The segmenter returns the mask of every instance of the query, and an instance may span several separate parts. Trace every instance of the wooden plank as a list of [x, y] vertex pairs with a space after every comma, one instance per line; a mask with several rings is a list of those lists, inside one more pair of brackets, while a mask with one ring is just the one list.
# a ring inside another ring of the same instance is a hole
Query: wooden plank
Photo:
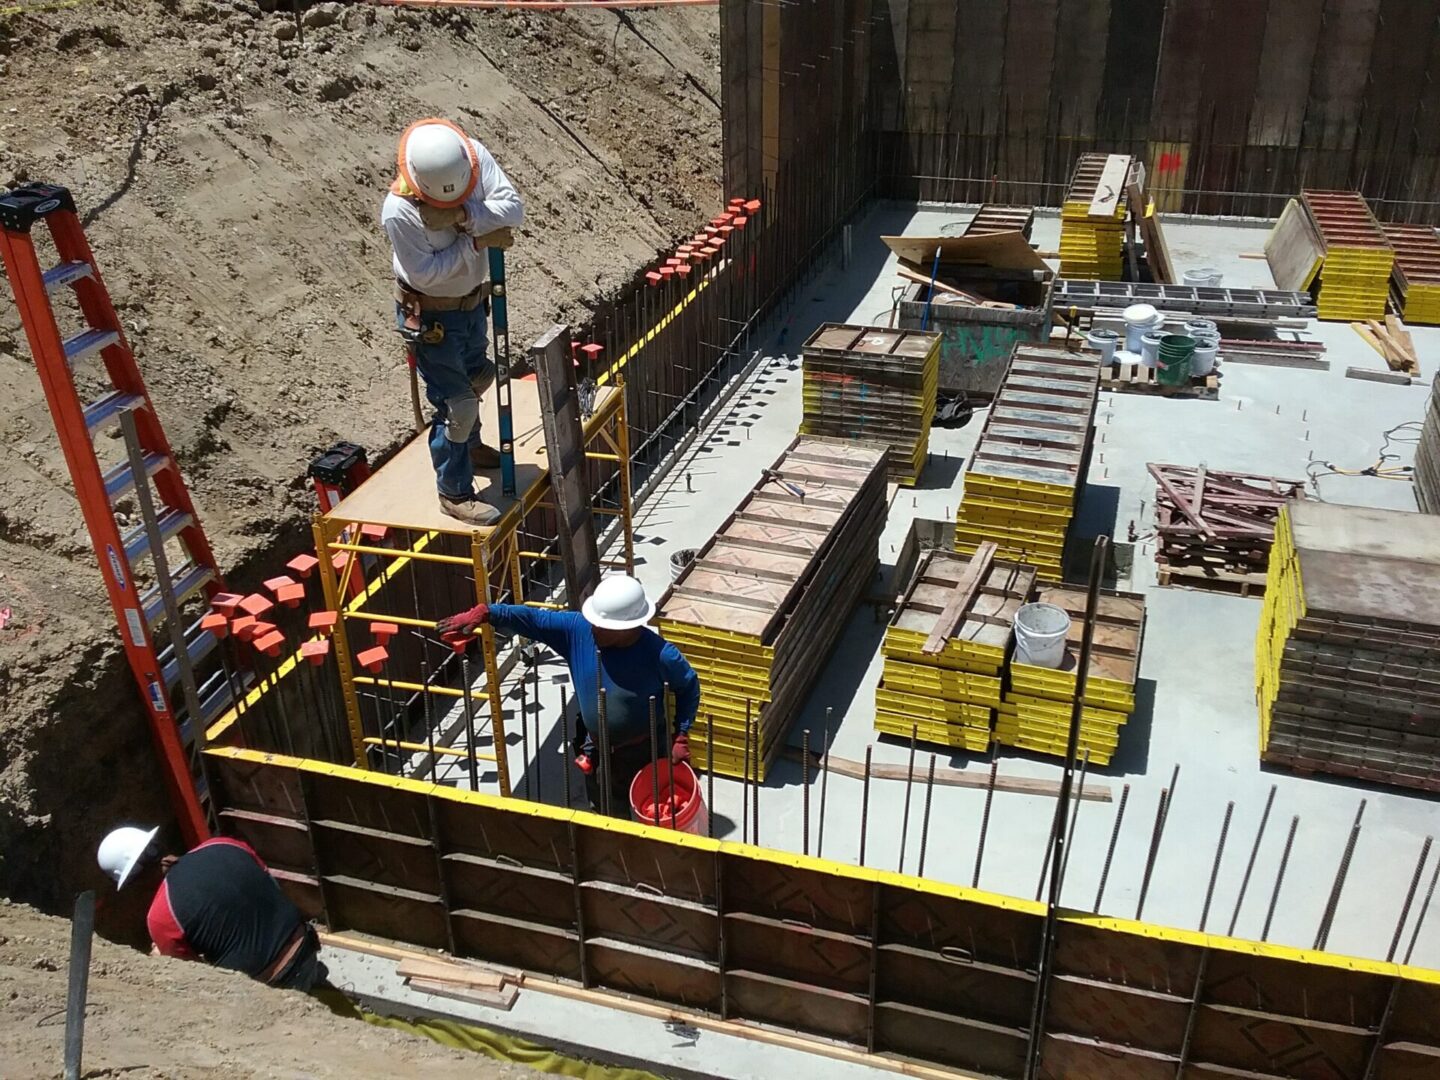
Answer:
[[[583, 429], [568, 327], [557, 323], [530, 347], [529, 353], [537, 379], [541, 418], [551, 481], [551, 491], [556, 503], [559, 547], [565, 573], [567, 602], [573, 609], [592, 593], [601, 580], [596, 531], [588, 482]], [[620, 468], [628, 468], [628, 462], [620, 462]]]
[[981, 582], [988, 573], [998, 546], [993, 542], [987, 541], [982, 543], [970, 559], [964, 574], [954, 587], [953, 594], [922, 647], [922, 652], [932, 655], [941, 652], [956, 629], [964, 612], [969, 606]]
[[1048, 275], [1051, 269], [1018, 231], [956, 237], [883, 236], [882, 240], [899, 258], [919, 267], [928, 268], [932, 265], [937, 247], [941, 251], [940, 260], [942, 265], [971, 263], [1003, 269], [1044, 271]]
[[[1059, 784], [1051, 781], [1015, 776], [1005, 776], [997, 773], [995, 790], [1023, 795], [1055, 797], [1059, 792]], [[977, 789], [986, 789], [989, 783], [989, 771], [970, 772], [940, 767], [935, 772], [935, 785]], [[863, 780], [865, 775], [864, 763], [831, 754], [828, 760], [828, 769], [841, 776]], [[871, 764], [871, 779], [899, 780], [903, 781], [911, 778], [907, 766]], [[1094, 785], [1088, 780], [1083, 795], [1083, 800], [1107, 803], [1113, 801], [1113, 793], [1107, 785]], [[786, 749], [786, 759], [796, 762], [804, 760], [801, 748], [791, 746]], [[811, 773], [816, 775], [822, 756], [820, 752], [811, 750]]]
[[1141, 170], [1133, 170], [1127, 193], [1131, 214], [1138, 223], [1145, 245], [1147, 259], [1154, 281], [1161, 284], [1175, 283], [1175, 274], [1167, 243], [1164, 237], [1157, 212], [1144, 187]]
[[503, 986], [493, 991], [472, 988], [438, 980], [411, 977], [406, 980], [413, 990], [434, 996], [443, 997], [508, 1012], [518, 999], [519, 988], [512, 985]]
[[1394, 384], [1399, 385], [1410, 385], [1412, 381], [1409, 375], [1401, 371], [1382, 370], [1351, 366], [1346, 369], [1345, 377], [1360, 380]]
[[480, 990], [500, 991], [507, 981], [504, 975], [471, 965], [453, 961], [444, 961], [423, 957], [407, 957], [397, 965], [396, 973], [403, 978], [417, 979]]

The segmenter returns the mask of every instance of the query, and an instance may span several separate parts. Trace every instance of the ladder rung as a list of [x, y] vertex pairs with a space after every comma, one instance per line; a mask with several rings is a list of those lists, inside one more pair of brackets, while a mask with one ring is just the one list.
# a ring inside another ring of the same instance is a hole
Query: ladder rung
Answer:
[[[202, 725], [207, 728], [224, 714], [230, 704], [230, 693], [222, 677], [218, 686], [206, 694], [201, 694]], [[180, 732], [182, 744], [188, 752], [192, 748], [193, 738], [193, 726], [189, 717], [182, 710], [177, 719], [177, 725]], [[204, 795], [200, 777], [195, 776], [197, 788]]]
[[120, 337], [119, 332], [112, 330], [90, 329], [64, 342], [64, 351], [68, 363], [73, 364], [91, 354], [118, 342]]
[[[218, 640], [210, 631], [198, 631], [199, 620], [187, 629], [187, 649], [192, 667], [201, 663], [215, 648]], [[167, 687], [173, 687], [180, 679], [180, 665], [172, 645], [168, 645], [158, 655], [162, 668], [162, 679]]]
[[[197, 564], [187, 564], [186, 568], [174, 582], [175, 602], [179, 606], [190, 596], [214, 579], [214, 571], [209, 567]], [[165, 616], [165, 608], [158, 584], [147, 590], [141, 599], [142, 609], [148, 625], [153, 627]]]
[[140, 408], [144, 405], [144, 400], [140, 395], [130, 394], [118, 390], [114, 390], [98, 399], [86, 407], [84, 415], [87, 427], [92, 433], [101, 425], [123, 412]]
[[[168, 508], [158, 518], [157, 524], [162, 544], [194, 522], [193, 515], [177, 508]], [[125, 555], [132, 565], [150, 551], [150, 541], [145, 527], [143, 523], [124, 535], [123, 540]]]
[[82, 261], [71, 261], [59, 264], [44, 272], [43, 277], [44, 284], [47, 291], [51, 292], [85, 278], [92, 277], [93, 268], [90, 263]]
[[[128, 461], [124, 461], [107, 471], [102, 478], [108, 499], [112, 505], [134, 488], [134, 479]], [[168, 465], [169, 459], [164, 455], [153, 452], [146, 452], [143, 457], [146, 477], [151, 478]]]

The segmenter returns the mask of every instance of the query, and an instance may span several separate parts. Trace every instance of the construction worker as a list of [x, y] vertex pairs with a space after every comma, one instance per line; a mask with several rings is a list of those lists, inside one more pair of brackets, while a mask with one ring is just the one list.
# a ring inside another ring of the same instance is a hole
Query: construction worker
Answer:
[[120, 887], [155, 888], [146, 923], [156, 952], [171, 957], [202, 960], [218, 967], [240, 971], [267, 985], [307, 991], [325, 982], [327, 971], [318, 958], [319, 943], [315, 931], [278, 886], [257, 854], [244, 842], [226, 837], [207, 840], [180, 857], [164, 854], [155, 839], [159, 830], [122, 826], [111, 831], [99, 844], [97, 863]]
[[[609, 788], [611, 816], [629, 817], [629, 786], [635, 774], [651, 765], [651, 700], [655, 702], [658, 751], [676, 763], [690, 761], [688, 735], [701, 699], [698, 677], [678, 649], [647, 626], [656, 609], [636, 578], [620, 574], [607, 576], [581, 606], [581, 612], [556, 612], [522, 605], [482, 604], [441, 621], [436, 628], [451, 645], [463, 644], [486, 622], [503, 634], [519, 634], [548, 646], [566, 660], [581, 714], [571, 749], [585, 780], [590, 804], [597, 810], [603, 809], [598, 765], [600, 758], [595, 737], [600, 725], [599, 687], [605, 689], [605, 720], [610, 759], [604, 771]], [[676, 700], [673, 726], [666, 721], [665, 691], [668, 685]]]
[[411, 348], [433, 412], [429, 442], [442, 512], [468, 524], [484, 527], [499, 519], [499, 510], [478, 498], [474, 484], [475, 470], [497, 468], [499, 451], [480, 442], [479, 394], [494, 376], [486, 351], [490, 285], [489, 248], [509, 248], [525, 214], [518, 194], [486, 148], [449, 121], [429, 117], [412, 124], [401, 136], [397, 157], [398, 175], [382, 204], [381, 221], [392, 246], [397, 322]]

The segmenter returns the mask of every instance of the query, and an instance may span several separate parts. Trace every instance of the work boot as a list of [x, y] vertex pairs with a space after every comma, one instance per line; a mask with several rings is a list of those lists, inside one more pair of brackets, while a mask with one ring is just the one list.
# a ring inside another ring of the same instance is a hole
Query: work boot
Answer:
[[479, 443], [470, 445], [469, 450], [470, 460], [473, 468], [479, 470], [495, 469], [499, 467], [501, 459], [499, 450], [484, 443]]
[[442, 512], [471, 526], [480, 527], [493, 525], [501, 516], [499, 509], [484, 501], [474, 497], [464, 498], [453, 498], [440, 492], [438, 497]]

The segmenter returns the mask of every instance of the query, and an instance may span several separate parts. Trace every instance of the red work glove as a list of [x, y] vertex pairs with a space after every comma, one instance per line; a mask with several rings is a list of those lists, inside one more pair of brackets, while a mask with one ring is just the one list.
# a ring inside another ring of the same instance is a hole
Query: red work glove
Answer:
[[672, 741], [670, 754], [672, 763], [689, 763], [691, 758], [687, 735], [681, 734]]
[[453, 647], [466, 642], [480, 626], [488, 623], [490, 611], [488, 604], [481, 603], [472, 608], [440, 620], [436, 626], [436, 630], [445, 641]]
[[589, 775], [593, 772], [594, 767], [592, 762], [588, 755], [581, 753], [575, 757], [575, 763], [578, 769], [585, 775]]

